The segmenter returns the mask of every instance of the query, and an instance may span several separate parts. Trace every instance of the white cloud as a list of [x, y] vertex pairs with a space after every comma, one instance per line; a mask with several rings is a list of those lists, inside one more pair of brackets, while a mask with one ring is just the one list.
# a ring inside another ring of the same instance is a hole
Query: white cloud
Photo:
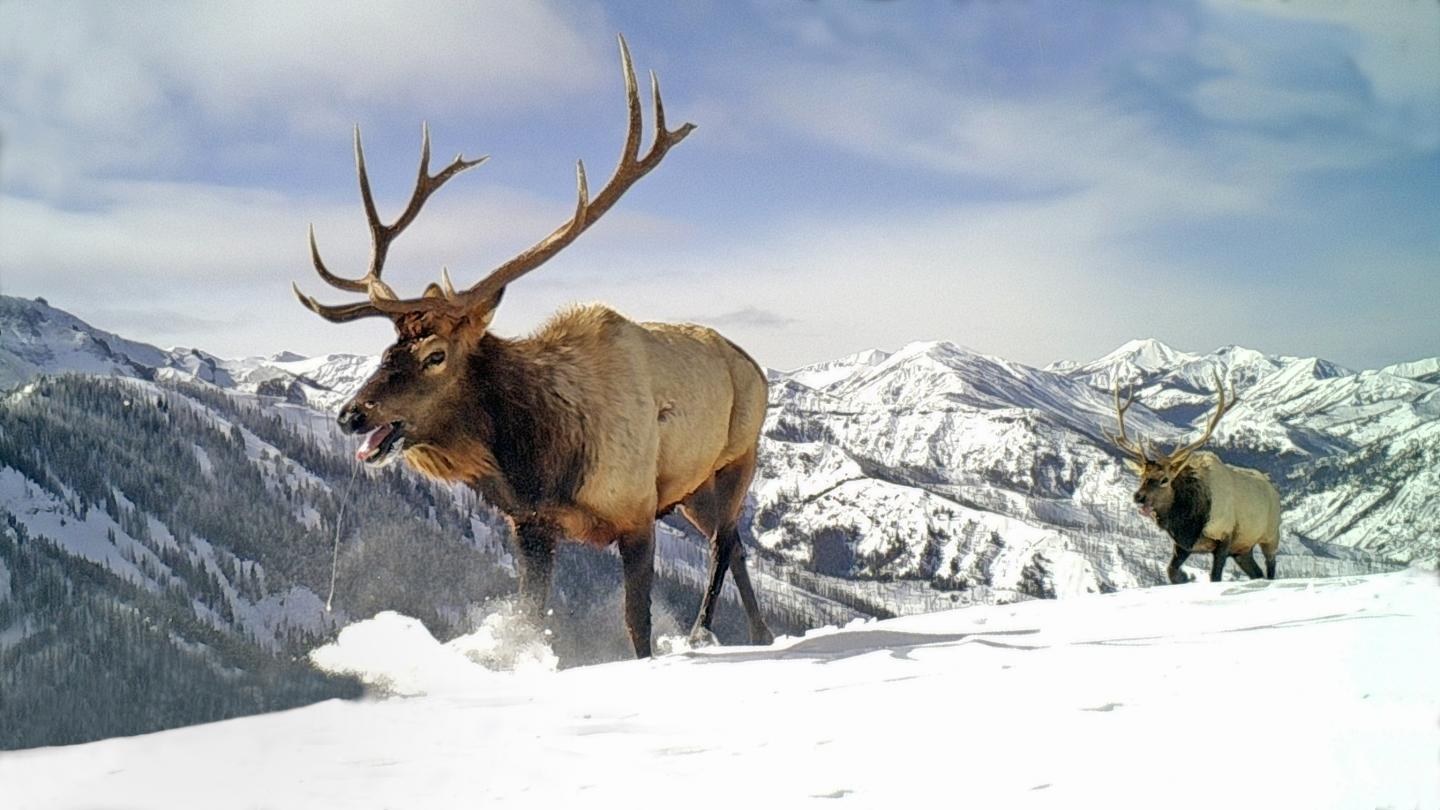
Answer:
[[590, 87], [613, 70], [612, 43], [581, 34], [581, 26], [599, 27], [599, 13], [584, 7], [538, 0], [523, 3], [481, 2], [291, 2], [267, 0], [250, 3], [126, 3], [8, 2], [0, 10], [0, 87], [0, 127], [7, 135], [9, 149], [24, 158], [9, 160], [10, 182], [52, 193], [75, 190], [92, 171], [159, 170], [214, 160], [221, 130], [227, 142], [267, 141], [286, 133], [328, 132], [359, 117], [358, 110], [396, 106], [428, 113], [502, 105], [508, 108], [545, 106]]
[[[816, 167], [815, 199], [836, 204], [813, 220], [756, 196], [753, 212], [698, 207], [694, 224], [646, 217], [623, 205], [575, 247], [510, 291], [497, 323], [502, 333], [526, 332], [568, 298], [602, 297], [638, 317], [692, 318], [720, 325], [763, 362], [783, 367], [920, 338], [947, 338], [1029, 362], [1096, 355], [1131, 337], [1149, 333], [1189, 347], [1233, 341], [1303, 354], [1346, 345], [1338, 324], [1364, 324], [1385, 302], [1367, 298], [1362, 312], [1325, 315], [1360, 282], [1336, 272], [1345, 263], [1379, 273], [1416, 263], [1406, 254], [1377, 258], [1359, 240], [1286, 298], [1262, 280], [1204, 265], [1202, 245], [1178, 244], [1143, 254], [1138, 237], [1173, 224], [1235, 219], [1280, 223], [1313, 215], [1292, 182], [1319, 169], [1357, 169], [1432, 144], [1437, 51], [1403, 50], [1431, 29], [1429, 19], [1331, 18], [1330, 6], [1216, 2], [1196, 25], [1167, 18], [1163, 31], [1115, 35], [1110, 62], [1144, 58], [1143, 93], [1116, 91], [1112, 65], [1017, 87], [1003, 79], [1035, 58], [1003, 37], [1026, 28], [1038, 5], [962, 4], [1003, 24], [1000, 57], [976, 23], [931, 36], [890, 3], [847, 20], [790, 11], [796, 47], [749, 51], [704, 41], [675, 114], [700, 122], [716, 185], [757, 183], [767, 160], [806, 159]], [[24, 193], [0, 197], [0, 257], [8, 292], [48, 295], [55, 304], [142, 326], [147, 306], [177, 339], [223, 353], [376, 349], [390, 337], [387, 323], [336, 328], [302, 311], [289, 297], [289, 282], [335, 302], [310, 270], [303, 229], [314, 220], [324, 256], [338, 273], [358, 272], [368, 245], [358, 200], [333, 201], [305, 178], [350, 172], [335, 150], [353, 120], [425, 117], [424, 110], [496, 104], [523, 118], [556, 98], [572, 100], [592, 83], [614, 93], [614, 48], [600, 14], [552, 3], [398, 6], [232, 5], [16, 5], [0, 5], [0, 125], [8, 129], [5, 180], [23, 180]], [[489, 165], [451, 183], [398, 245], [388, 275], [403, 294], [417, 292], [446, 263], [462, 284], [545, 234], [569, 213], [568, 188], [543, 186], [544, 198], [478, 176], [503, 168]], [[859, 194], [838, 200], [824, 178], [857, 165], [924, 180], [927, 189], [891, 208], [904, 189], [888, 188], [880, 205]], [[394, 152], [378, 126], [370, 156], [385, 217], [403, 201], [414, 152]], [[332, 167], [296, 178], [251, 179], [186, 184], [218, 147], [232, 167]], [[1400, 284], [1386, 323], [1411, 323], [1435, 281], [1396, 269]], [[1304, 14], [1306, 31], [1274, 42], [1254, 21], [1283, 14]], [[1372, 96], [1323, 81], [1352, 58]], [[533, 137], [497, 132], [505, 158]], [[963, 202], [975, 185], [997, 191], [1001, 201]], [[723, 225], [738, 216], [768, 224], [741, 234]], [[1338, 131], [1303, 126], [1312, 119], [1343, 123]], [[1305, 49], [1317, 25], [1324, 48]]]
[[[1344, 120], [1365, 128], [1375, 136], [1420, 151], [1440, 147], [1440, 5], [1430, 0], [1396, 0], [1362, 3], [1345, 0], [1310, 0], [1306, 2], [1280, 2], [1276, 0], [1205, 0], [1214, 13], [1213, 26], [1196, 51], [1218, 74], [1197, 88], [1197, 101], [1202, 111], [1218, 120], [1285, 122], [1297, 119]], [[1333, 86], [1324, 86], [1322, 77], [1342, 76], [1351, 70], [1363, 84], [1363, 93], [1344, 92]]]
[[[338, 203], [264, 189], [191, 183], [107, 181], [94, 184], [92, 204], [80, 210], [24, 197], [0, 195], [0, 265], [6, 294], [45, 295], [56, 305], [115, 329], [137, 323], [136, 339], [171, 339], [217, 352], [240, 355], [285, 348], [310, 352], [334, 350], [352, 338], [341, 332], [323, 333], [315, 326], [324, 324], [295, 304], [289, 288], [292, 280], [324, 302], [340, 303], [354, 296], [325, 286], [311, 268], [305, 227], [313, 221], [326, 265], [339, 275], [360, 276], [368, 258], [369, 238], [360, 201]], [[450, 182], [428, 202], [420, 217], [398, 238], [388, 260], [385, 277], [402, 295], [417, 295], [447, 264], [458, 286], [473, 283], [492, 268], [542, 238], [573, 213], [573, 200], [564, 188], [548, 199], [490, 182], [481, 184], [484, 165]], [[581, 237], [590, 256], [617, 256], [682, 230], [676, 223], [624, 208], [607, 213], [605, 225]], [[376, 186], [381, 218], [393, 221], [410, 189]], [[524, 283], [546, 289], [575, 282], [558, 261]], [[363, 345], [372, 351], [389, 332], [368, 327]], [[615, 275], [604, 265], [586, 278]], [[150, 323], [138, 315], [149, 307], [156, 315]]]

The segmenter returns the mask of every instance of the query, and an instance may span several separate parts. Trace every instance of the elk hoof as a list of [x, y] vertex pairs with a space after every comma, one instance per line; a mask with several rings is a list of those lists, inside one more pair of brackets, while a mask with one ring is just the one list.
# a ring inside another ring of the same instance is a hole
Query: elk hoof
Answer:
[[688, 637], [688, 643], [691, 649], [697, 649], [714, 646], [719, 646], [720, 642], [713, 632], [703, 627], [697, 626], [690, 633]]

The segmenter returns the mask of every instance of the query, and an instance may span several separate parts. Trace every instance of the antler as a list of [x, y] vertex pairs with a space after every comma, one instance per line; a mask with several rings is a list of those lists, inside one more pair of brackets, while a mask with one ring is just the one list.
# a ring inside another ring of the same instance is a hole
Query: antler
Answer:
[[305, 306], [330, 320], [338, 322], [373, 315], [389, 315], [391, 310], [379, 303], [398, 301], [394, 291], [380, 279], [391, 243], [414, 220], [429, 197], [452, 177], [487, 160], [488, 156], [466, 161], [461, 154], [436, 175], [429, 174], [430, 142], [428, 124], [422, 124], [422, 144], [421, 157], [416, 184], [406, 208], [393, 223], [386, 225], [380, 220], [368, 177], [359, 126], [354, 129], [354, 144], [358, 180], [371, 236], [371, 254], [366, 274], [358, 279], [343, 278], [330, 272], [321, 258], [312, 224], [308, 233], [313, 264], [320, 277], [332, 286], [348, 291], [366, 293], [370, 301], [350, 305], [326, 306], [303, 294], [293, 285], [297, 296]]
[[[644, 157], [638, 156], [642, 132], [641, 106], [630, 53], [622, 35], [619, 40], [629, 116], [626, 140], [617, 167], [602, 191], [591, 199], [583, 162], [577, 162], [577, 201], [574, 216], [536, 244], [506, 262], [471, 287], [457, 292], [444, 271], [441, 286], [415, 299], [398, 299], [379, 279], [379, 266], [372, 257], [372, 268], [365, 278], [353, 281], [334, 277], [322, 265], [316, 252], [314, 256], [317, 270], [325, 280], [343, 289], [367, 292], [369, 302], [329, 308], [296, 291], [304, 305], [334, 322], [373, 315], [395, 316], [404, 313], [444, 309], [459, 313], [475, 307], [489, 305], [507, 284], [542, 265], [574, 240], [604, 214], [638, 180], [658, 165], [670, 148], [681, 141], [695, 128], [689, 122], [672, 131], [666, 129], [658, 78], [650, 72], [656, 131], [655, 141]], [[363, 159], [359, 157], [357, 136], [357, 156], [367, 210], [372, 226], [372, 242], [382, 263], [389, 240], [413, 218], [427, 195], [452, 175], [480, 161], [447, 168], [422, 195], [419, 187], [404, 215], [388, 231], [376, 219], [364, 176]], [[427, 177], [422, 160], [421, 178]]]
[[1122, 450], [1136, 457], [1137, 460], [1143, 463], [1147, 461], [1147, 456], [1143, 446], [1143, 441], [1131, 441], [1127, 435], [1124, 420], [1125, 413], [1134, 402], [1134, 389], [1133, 385], [1129, 387], [1126, 402], [1122, 405], [1120, 401], [1118, 378], [1114, 383], [1113, 392], [1119, 431], [1118, 436], [1102, 431], [1110, 441]]
[[1239, 400], [1234, 394], [1233, 386], [1230, 400], [1227, 404], [1224, 388], [1217, 370], [1214, 374], [1215, 386], [1218, 398], [1217, 408], [1213, 416], [1208, 420], [1206, 429], [1199, 439], [1189, 444], [1172, 451], [1169, 455], [1170, 463], [1175, 466], [1182, 464], [1192, 453], [1206, 443], [1221, 419]]

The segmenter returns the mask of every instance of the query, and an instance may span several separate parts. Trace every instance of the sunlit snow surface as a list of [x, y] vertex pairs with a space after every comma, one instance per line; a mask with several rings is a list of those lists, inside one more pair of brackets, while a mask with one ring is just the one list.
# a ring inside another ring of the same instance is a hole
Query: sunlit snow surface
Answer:
[[418, 624], [391, 614], [362, 626], [330, 653], [362, 651], [378, 676], [415, 675], [402, 690], [414, 695], [352, 703], [333, 701], [293, 711], [67, 748], [0, 754], [0, 804], [7, 808], [76, 807], [275, 808], [490, 807], [790, 807], [839, 801], [851, 806], [890, 808], [899, 800], [948, 807], [1222, 807], [1307, 808], [1440, 807], [1440, 592], [1434, 572], [1411, 571], [1357, 578], [1182, 585], [1063, 600], [974, 608], [819, 631], [765, 648], [721, 648], [551, 673], [537, 660], [515, 672], [496, 672], [431, 639]]

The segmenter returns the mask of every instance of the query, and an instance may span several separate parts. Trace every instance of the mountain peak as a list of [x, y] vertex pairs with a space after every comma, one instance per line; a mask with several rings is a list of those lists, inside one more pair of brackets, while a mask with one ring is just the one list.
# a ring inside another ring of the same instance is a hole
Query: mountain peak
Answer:
[[875, 348], [871, 348], [837, 359], [804, 366], [788, 372], [778, 372], [771, 379], [786, 379], [795, 381], [817, 390], [847, 379], [860, 370], [879, 365], [891, 357], [891, 353]]
[[1129, 341], [1099, 360], [1096, 364], [1109, 365], [1118, 361], [1127, 361], [1135, 367], [1148, 371], [1155, 371], [1170, 368], [1192, 359], [1196, 356], [1180, 351], [1154, 338], [1144, 338]]

